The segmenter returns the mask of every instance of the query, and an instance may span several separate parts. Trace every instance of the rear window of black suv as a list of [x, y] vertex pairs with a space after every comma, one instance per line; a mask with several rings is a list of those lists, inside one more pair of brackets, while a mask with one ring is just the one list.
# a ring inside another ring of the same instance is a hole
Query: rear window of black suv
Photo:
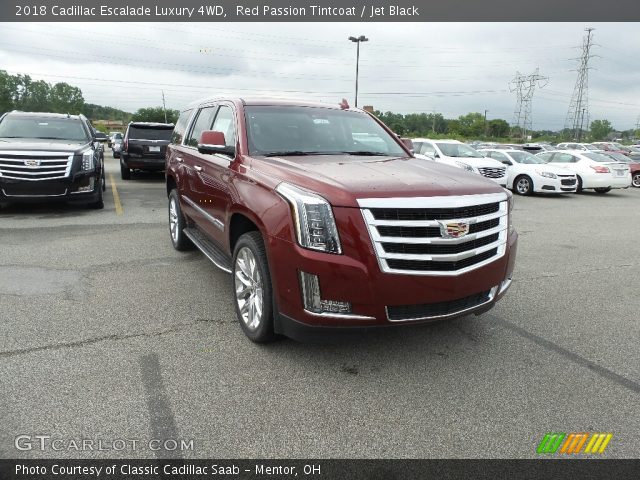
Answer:
[[162, 127], [160, 126], [151, 126], [147, 127], [137, 126], [129, 126], [128, 137], [129, 139], [150, 140], [163, 140], [170, 141], [173, 130], [173, 126]]

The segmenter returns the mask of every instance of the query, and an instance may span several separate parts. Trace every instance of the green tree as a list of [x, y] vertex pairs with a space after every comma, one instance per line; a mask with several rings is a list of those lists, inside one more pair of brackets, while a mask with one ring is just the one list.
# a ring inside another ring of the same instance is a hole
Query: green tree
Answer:
[[609, 133], [614, 130], [611, 124], [608, 120], [595, 120], [591, 122], [591, 138], [593, 141], [604, 140]]
[[503, 138], [508, 136], [510, 131], [510, 127], [507, 121], [500, 119], [495, 119], [487, 121], [487, 129], [489, 137], [501, 137]]
[[49, 96], [49, 100], [51, 111], [59, 113], [79, 114], [83, 112], [84, 108], [84, 99], [80, 89], [63, 82], [54, 85], [50, 89]]
[[[154, 122], [165, 123], [165, 115], [163, 107], [150, 107], [148, 108], [141, 108], [134, 113], [131, 118], [132, 121], [149, 122]], [[166, 112], [168, 123], [175, 123], [177, 120], [179, 115], [179, 111], [167, 109]]]
[[10, 111], [14, 109], [14, 94], [16, 90], [15, 80], [15, 76], [9, 75], [5, 70], [0, 70], [0, 114]]

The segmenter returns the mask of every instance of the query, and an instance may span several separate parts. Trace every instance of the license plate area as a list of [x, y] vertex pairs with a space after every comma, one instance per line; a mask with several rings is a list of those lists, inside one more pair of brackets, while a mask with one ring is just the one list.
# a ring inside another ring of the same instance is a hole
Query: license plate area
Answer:
[[161, 147], [159, 146], [149, 146], [148, 149], [149, 152], [154, 152], [159, 153], [161, 151]]

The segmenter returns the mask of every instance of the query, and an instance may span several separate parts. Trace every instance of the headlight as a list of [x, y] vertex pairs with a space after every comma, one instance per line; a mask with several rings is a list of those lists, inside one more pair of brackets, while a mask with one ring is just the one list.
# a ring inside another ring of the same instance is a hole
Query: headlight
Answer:
[[83, 151], [82, 160], [82, 170], [91, 170], [95, 168], [94, 157], [94, 153], [91, 149], [84, 152]]
[[275, 190], [288, 201], [292, 209], [292, 213], [299, 245], [305, 248], [338, 254], [342, 253], [341, 246], [331, 207], [329, 203], [321, 196], [286, 183], [280, 183]]
[[461, 168], [468, 171], [475, 173], [475, 172], [474, 168], [470, 165], [463, 162], [458, 161], [454, 162]]
[[553, 173], [544, 171], [536, 171], [537, 174], [543, 177], [554, 179], [558, 178], [557, 177], [557, 175]]

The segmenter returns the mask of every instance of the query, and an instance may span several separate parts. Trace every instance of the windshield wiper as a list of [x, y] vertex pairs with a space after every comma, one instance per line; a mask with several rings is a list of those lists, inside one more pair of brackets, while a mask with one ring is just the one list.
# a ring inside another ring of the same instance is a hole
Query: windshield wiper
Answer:
[[321, 152], [299, 151], [279, 151], [277, 152], [269, 152], [264, 154], [265, 157], [288, 156], [301, 156], [318, 154]]
[[339, 153], [358, 156], [393, 156], [386, 153], [370, 151], [361, 150], [359, 151], [347, 151], [339, 152]]

